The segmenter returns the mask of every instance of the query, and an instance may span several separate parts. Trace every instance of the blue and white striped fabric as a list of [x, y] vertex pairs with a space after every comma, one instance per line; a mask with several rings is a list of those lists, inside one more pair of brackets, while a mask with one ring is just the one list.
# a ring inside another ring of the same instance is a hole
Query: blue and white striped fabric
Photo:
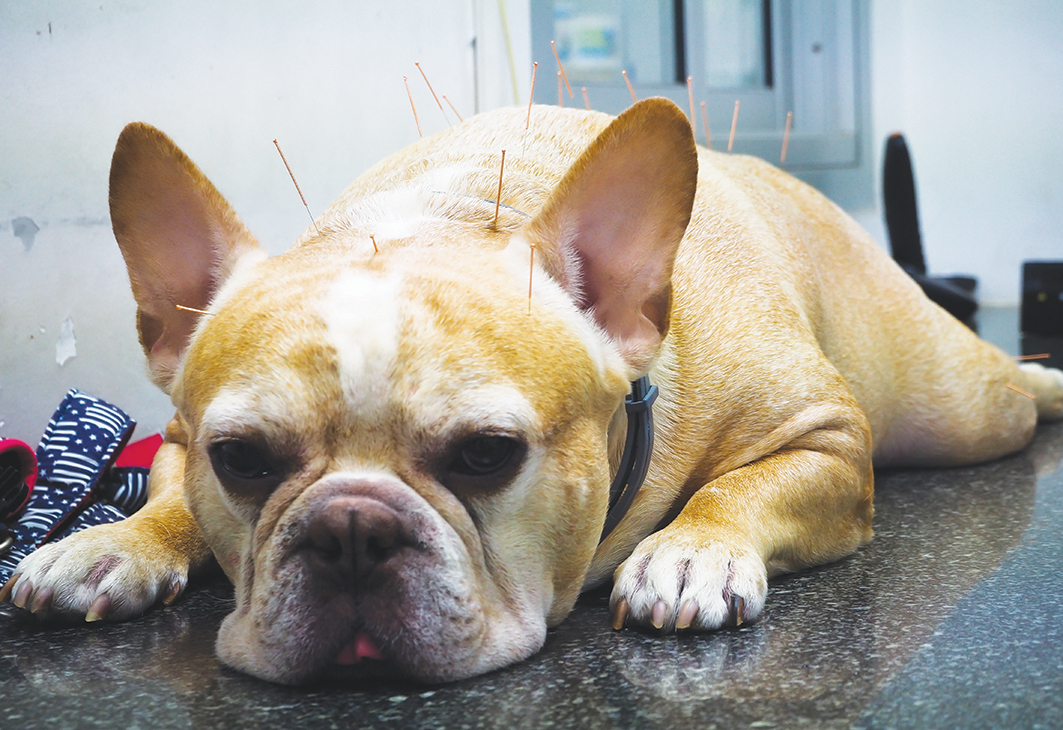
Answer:
[[39, 466], [38, 479], [30, 501], [13, 529], [15, 542], [9, 552], [0, 559], [0, 584], [7, 581], [23, 557], [50, 540], [68, 535], [90, 526], [118, 521], [140, 508], [146, 499], [147, 469], [135, 467], [111, 469], [111, 465], [132, 434], [136, 423], [121, 410], [88, 394], [73, 389], [69, 391], [50, 421], [37, 450]]

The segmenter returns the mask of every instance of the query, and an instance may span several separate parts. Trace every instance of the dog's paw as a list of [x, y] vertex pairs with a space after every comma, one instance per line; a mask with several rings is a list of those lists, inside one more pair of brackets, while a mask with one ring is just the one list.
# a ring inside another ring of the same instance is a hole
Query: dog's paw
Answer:
[[8, 600], [42, 618], [82, 618], [87, 621], [128, 619], [140, 615], [158, 601], [169, 604], [181, 594], [188, 582], [189, 561], [125, 522], [95, 526], [56, 542], [42, 546], [21, 561], [11, 579], [0, 592], [0, 601]]
[[753, 550], [721, 541], [709, 540], [672, 529], [665, 529], [643, 540], [631, 555], [616, 571], [610, 603], [615, 629], [632, 624], [664, 631], [685, 630], [709, 630], [742, 624], [756, 619], [764, 605], [767, 589], [767, 572], [763, 561]]

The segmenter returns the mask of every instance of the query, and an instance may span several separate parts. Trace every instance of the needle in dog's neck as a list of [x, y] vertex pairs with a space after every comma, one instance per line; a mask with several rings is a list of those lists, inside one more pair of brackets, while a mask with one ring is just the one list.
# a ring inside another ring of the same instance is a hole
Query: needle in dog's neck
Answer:
[[412, 96], [409, 86], [407, 76], [403, 75], [403, 79], [411, 106], [419, 135], [419, 137], [423, 138], [423, 134]]
[[417, 67], [437, 104], [447, 124], [450, 125], [450, 121], [446, 114], [445, 110], [428, 79], [425, 73], [418, 62], [415, 62], [415, 66]]
[[735, 103], [731, 128], [728, 146], [728, 152], [732, 152], [735, 136], [736, 128], [740, 105], [740, 100], [736, 100]]
[[622, 70], [622, 75], [633, 100], [633, 102], [637, 102], [638, 100], [632, 85], [628, 77], [626, 70]]
[[447, 103], [458, 118], [459, 122], [463, 122], [463, 118], [452, 103], [444, 93], [441, 96], [443, 100]]
[[529, 244], [530, 254], [529, 274], [528, 293], [528, 314], [531, 315], [532, 291], [533, 276], [534, 266], [535, 243]]
[[780, 164], [784, 164], [786, 161], [788, 147], [793, 115], [792, 110], [786, 114], [787, 116], [780, 159]]
[[[556, 49], [554, 41], [552, 40], [549, 42], [559, 68], [559, 73], [564, 82], [564, 86], [567, 88], [570, 98], [574, 98], [574, 96], [566, 74]], [[559, 104], [559, 106], [563, 106], [563, 104]], [[560, 87], [560, 81], [559, 83], [559, 89]]]
[[277, 140], [276, 138], [273, 142], [276, 147], [294, 185], [308, 215], [316, 231], [320, 236], [320, 231], [306, 201], [303, 195], [296, 179]]
[[688, 75], [687, 80], [688, 97], [690, 112], [690, 121], [692, 132], [696, 134], [696, 119], [692, 83], [692, 77]]
[[538, 62], [533, 62], [533, 71], [531, 81], [531, 87], [529, 95], [528, 110], [527, 112], [525, 128], [522, 141], [522, 158], [526, 151], [526, 141], [530, 126], [530, 119], [534, 97], [534, 92]]
[[711, 150], [711, 136], [706, 109], [706, 102], [702, 101], [700, 104], [702, 118], [707, 148]]
[[179, 310], [186, 311], [203, 315], [209, 316], [213, 316], [213, 313], [200, 309], [185, 306], [177, 304], [175, 308]]
[[506, 150], [503, 149], [501, 153], [501, 159], [499, 175], [498, 188], [496, 198], [496, 204], [492, 228], [497, 229], [497, 225], [501, 198]]

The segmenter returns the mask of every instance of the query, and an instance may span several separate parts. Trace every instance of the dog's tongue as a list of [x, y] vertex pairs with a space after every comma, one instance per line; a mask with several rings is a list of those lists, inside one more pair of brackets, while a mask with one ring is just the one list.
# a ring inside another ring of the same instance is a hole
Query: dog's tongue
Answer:
[[369, 636], [360, 631], [352, 642], [345, 646], [335, 660], [336, 664], [343, 665], [351, 665], [356, 664], [364, 659], [382, 659], [382, 655], [379, 649], [375, 643]]

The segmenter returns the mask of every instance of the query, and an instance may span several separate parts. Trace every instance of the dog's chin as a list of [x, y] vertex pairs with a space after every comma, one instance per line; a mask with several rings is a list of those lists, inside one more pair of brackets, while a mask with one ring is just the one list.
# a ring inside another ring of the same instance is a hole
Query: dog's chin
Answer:
[[[453, 617], [432, 617], [423, 627], [396, 628], [394, 623], [383, 628], [370, 626], [358, 618], [342, 626], [336, 617], [310, 617], [306, 611], [301, 611], [306, 622], [301, 629], [261, 630], [255, 618], [238, 610], [226, 618], [219, 631], [216, 648], [221, 661], [232, 668], [270, 682], [288, 685], [302, 685], [321, 682], [332, 683], [363, 684], [399, 679], [429, 684], [445, 683], [484, 673], [521, 660], [537, 651], [545, 640], [545, 622], [539, 629], [502, 622], [502, 631], [491, 631], [483, 621], [469, 617], [460, 633], [464, 640], [440, 627], [441, 622], [454, 622]], [[416, 613], [432, 613], [430, 608]], [[404, 609], [393, 609], [399, 615]]]

